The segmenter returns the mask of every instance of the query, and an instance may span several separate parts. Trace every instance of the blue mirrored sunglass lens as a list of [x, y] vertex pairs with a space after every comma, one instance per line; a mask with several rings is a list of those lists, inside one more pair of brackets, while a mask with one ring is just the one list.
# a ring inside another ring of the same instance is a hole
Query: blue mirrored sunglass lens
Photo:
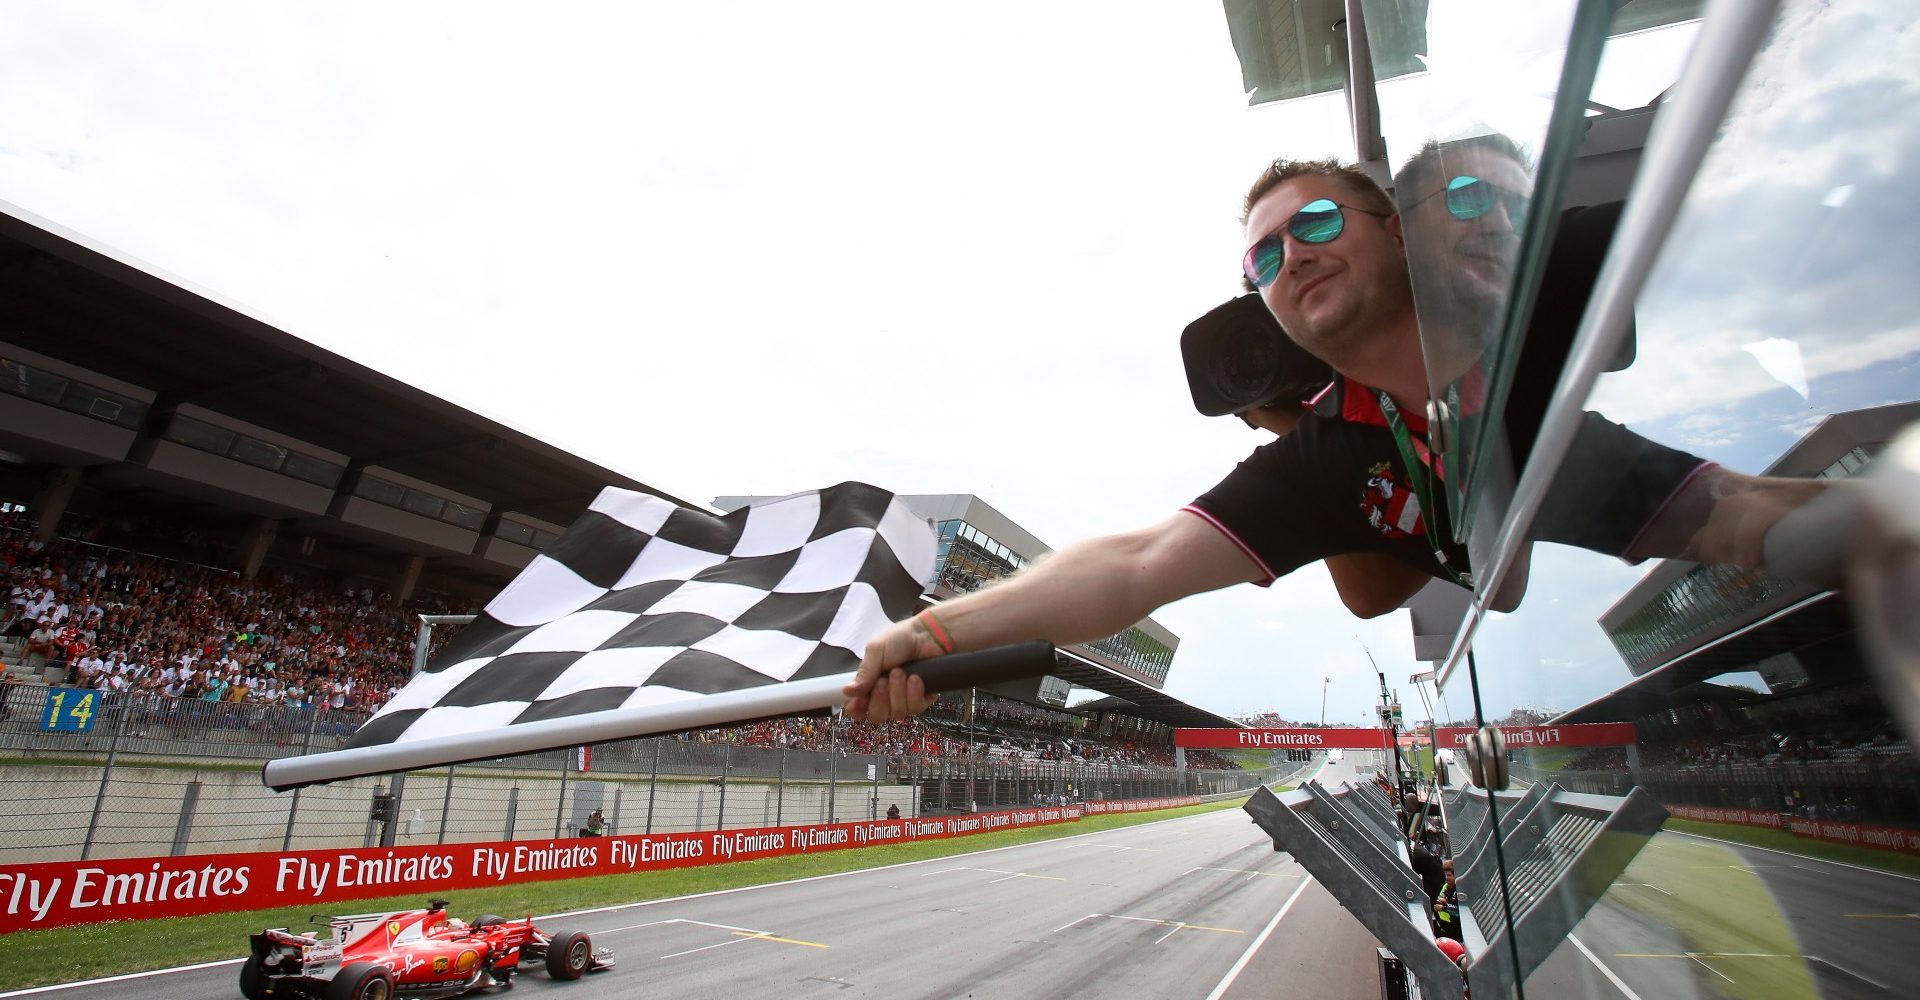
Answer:
[[1277, 237], [1268, 237], [1255, 244], [1243, 258], [1243, 274], [1257, 287], [1267, 287], [1277, 278], [1284, 259], [1284, 246]]
[[1326, 198], [1308, 203], [1289, 220], [1288, 229], [1295, 237], [1303, 242], [1316, 244], [1328, 242], [1339, 236], [1343, 230], [1344, 220], [1338, 205]]
[[1446, 193], [1446, 204], [1449, 212], [1459, 219], [1468, 220], [1479, 218], [1492, 209], [1494, 202], [1494, 192], [1489, 184], [1471, 176], [1458, 176], [1449, 181]]

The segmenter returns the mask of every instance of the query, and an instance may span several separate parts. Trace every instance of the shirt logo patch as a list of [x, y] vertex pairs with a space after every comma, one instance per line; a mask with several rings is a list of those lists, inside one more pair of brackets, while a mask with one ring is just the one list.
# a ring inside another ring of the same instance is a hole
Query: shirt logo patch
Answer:
[[1361, 494], [1360, 507], [1369, 524], [1387, 538], [1397, 538], [1425, 535], [1419, 502], [1413, 491], [1403, 482], [1395, 478], [1391, 464], [1383, 461], [1372, 466]]

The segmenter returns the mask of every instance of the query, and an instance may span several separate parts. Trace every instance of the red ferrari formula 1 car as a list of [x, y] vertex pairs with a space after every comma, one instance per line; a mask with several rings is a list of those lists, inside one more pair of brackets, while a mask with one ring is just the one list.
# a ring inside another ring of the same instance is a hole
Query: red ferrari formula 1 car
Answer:
[[249, 1000], [371, 1000], [444, 998], [495, 987], [508, 987], [523, 958], [544, 965], [550, 977], [567, 981], [613, 966], [609, 951], [594, 948], [587, 933], [575, 931], [547, 934], [535, 928], [531, 917], [516, 922], [489, 915], [467, 924], [448, 917], [444, 900], [431, 900], [425, 909], [332, 917], [330, 939], [271, 928], [250, 936], [251, 952], [240, 973], [240, 991]]

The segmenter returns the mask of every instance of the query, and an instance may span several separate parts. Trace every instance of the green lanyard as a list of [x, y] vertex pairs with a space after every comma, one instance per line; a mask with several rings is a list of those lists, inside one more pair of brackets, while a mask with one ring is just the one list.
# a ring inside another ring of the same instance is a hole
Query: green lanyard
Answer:
[[1381, 410], [1406, 469], [1406, 474], [1420, 507], [1425, 524], [1424, 536], [1441, 568], [1452, 582], [1464, 587], [1472, 588], [1470, 572], [1453, 566], [1439, 538], [1438, 514], [1427, 466], [1395, 404], [1385, 391], [1375, 390]]

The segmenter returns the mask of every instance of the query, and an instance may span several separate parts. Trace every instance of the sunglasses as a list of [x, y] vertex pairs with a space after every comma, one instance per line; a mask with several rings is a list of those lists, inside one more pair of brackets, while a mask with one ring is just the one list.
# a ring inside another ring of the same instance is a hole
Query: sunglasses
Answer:
[[1369, 215], [1383, 218], [1392, 213], [1375, 212], [1323, 198], [1307, 203], [1279, 229], [1257, 241], [1249, 248], [1243, 258], [1243, 275], [1256, 288], [1266, 288], [1276, 280], [1285, 261], [1285, 235], [1290, 234], [1298, 241], [1310, 244], [1323, 244], [1333, 241], [1343, 233], [1345, 224], [1343, 209], [1349, 209]]
[[1519, 229], [1524, 225], [1528, 204], [1528, 196], [1470, 175], [1459, 175], [1450, 179], [1445, 187], [1416, 201], [1415, 206], [1443, 193], [1448, 212], [1457, 219], [1464, 221], [1478, 219], [1492, 211], [1496, 205], [1503, 206], [1514, 228]]

